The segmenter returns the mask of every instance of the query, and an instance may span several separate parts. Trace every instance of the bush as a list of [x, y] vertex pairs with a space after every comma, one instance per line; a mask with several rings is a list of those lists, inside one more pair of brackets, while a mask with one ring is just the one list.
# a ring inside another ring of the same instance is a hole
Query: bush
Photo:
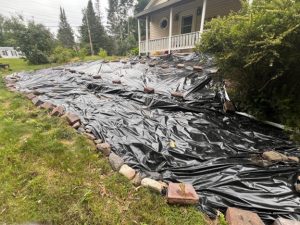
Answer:
[[237, 101], [239, 107], [261, 118], [285, 123], [296, 126], [300, 107], [299, 99], [300, 95], [300, 80], [299, 78], [300, 66], [299, 60], [300, 56], [300, 25], [299, 21], [300, 9], [300, 5], [299, 1], [289, 0], [254, 0], [252, 7], [244, 2], [241, 12], [232, 13], [226, 17], [214, 19], [207, 24], [209, 31], [203, 34], [200, 45], [197, 48], [204, 53], [213, 53], [216, 57], [218, 65], [225, 76], [237, 84], [234, 92], [233, 99]]
[[102, 58], [106, 58], [108, 55], [106, 51], [104, 49], [100, 48], [98, 55]]
[[82, 48], [77, 52], [77, 56], [82, 60], [84, 60], [84, 59], [88, 54], [88, 50], [86, 48]]
[[133, 48], [130, 50], [130, 56], [135, 56], [139, 55], [139, 48], [137, 47]]
[[54, 49], [53, 53], [50, 58], [51, 60], [51, 62], [58, 63], [65, 63], [70, 61], [75, 55], [74, 51], [70, 49], [59, 46]]

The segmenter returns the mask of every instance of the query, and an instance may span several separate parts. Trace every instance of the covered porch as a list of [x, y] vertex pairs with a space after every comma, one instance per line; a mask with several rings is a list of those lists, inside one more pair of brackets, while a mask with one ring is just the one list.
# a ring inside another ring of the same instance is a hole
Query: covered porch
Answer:
[[[205, 30], [205, 21], [213, 18], [214, 17], [226, 15], [231, 11], [236, 11], [241, 8], [241, 4], [239, 0], [170, 0], [168, 1], [160, 0], [161, 3], [145, 9], [144, 11], [136, 15], [138, 19], [139, 54], [155, 54], [156, 52], [163, 53], [170, 53], [173, 51], [189, 51], [194, 48], [196, 44], [200, 42], [201, 35]], [[144, 22], [143, 31], [141, 28], [141, 23]]]

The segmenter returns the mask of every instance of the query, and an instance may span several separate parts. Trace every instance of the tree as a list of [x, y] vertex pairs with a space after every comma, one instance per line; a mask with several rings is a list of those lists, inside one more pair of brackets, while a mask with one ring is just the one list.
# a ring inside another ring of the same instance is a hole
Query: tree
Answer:
[[83, 11], [82, 26], [80, 27], [81, 43], [83, 46], [87, 46], [87, 43], [88, 45], [90, 41], [89, 34], [89, 30], [87, 29], [90, 29], [91, 38], [95, 53], [96, 52], [98, 52], [100, 48], [102, 48], [109, 51], [107, 41], [107, 36], [104, 28], [102, 24], [97, 17], [94, 10], [93, 5], [91, 0], [89, 0], [88, 3], [87, 8]]
[[66, 11], [62, 8], [60, 8], [60, 20], [59, 27], [58, 31], [57, 38], [62, 46], [66, 48], [72, 48], [74, 45], [75, 44], [73, 31], [70, 25], [67, 20], [65, 12]]

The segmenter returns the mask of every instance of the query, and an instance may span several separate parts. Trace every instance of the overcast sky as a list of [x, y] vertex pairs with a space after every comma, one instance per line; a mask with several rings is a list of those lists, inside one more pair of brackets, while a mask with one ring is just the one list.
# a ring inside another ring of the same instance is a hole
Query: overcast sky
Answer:
[[[37, 22], [41, 23], [48, 27], [54, 33], [57, 29], [59, 18], [59, 7], [62, 6], [65, 10], [67, 18], [69, 22], [74, 30], [78, 30], [78, 26], [82, 25], [81, 24], [82, 18], [82, 9], [86, 7], [88, 0], [0, 0], [0, 14], [7, 16], [21, 14], [27, 19], [33, 19]], [[102, 11], [105, 15], [103, 18], [104, 22], [106, 22], [106, 10], [108, 7], [108, 0], [100, 0], [101, 7]]]

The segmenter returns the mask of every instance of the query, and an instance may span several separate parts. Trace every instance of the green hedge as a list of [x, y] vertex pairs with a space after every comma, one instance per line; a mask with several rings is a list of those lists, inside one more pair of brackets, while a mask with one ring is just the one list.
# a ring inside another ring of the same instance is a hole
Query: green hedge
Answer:
[[208, 31], [203, 34], [201, 42], [198, 47], [199, 51], [207, 53], [211, 53], [215, 55], [219, 66], [224, 76], [236, 84], [232, 93], [232, 97], [240, 108], [261, 118], [289, 124], [291, 126], [300, 126], [299, 111], [300, 113], [300, 1], [288, 0], [255, 0], [251, 6], [244, 0], [242, 10], [236, 13], [232, 13], [226, 17], [213, 19], [207, 25]]

